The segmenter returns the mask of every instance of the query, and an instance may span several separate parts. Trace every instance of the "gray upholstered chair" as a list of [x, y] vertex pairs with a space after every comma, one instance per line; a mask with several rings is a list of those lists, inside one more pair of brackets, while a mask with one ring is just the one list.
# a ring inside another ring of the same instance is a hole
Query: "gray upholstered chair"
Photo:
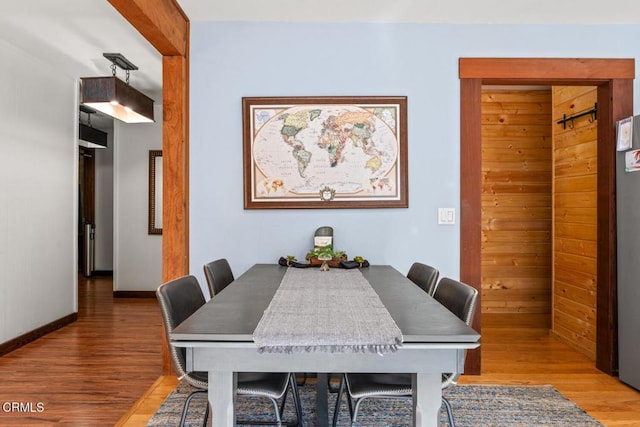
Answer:
[[[186, 372], [186, 349], [171, 345], [169, 335], [178, 325], [205, 304], [205, 299], [197, 279], [193, 276], [185, 276], [160, 285], [156, 292], [163, 318], [165, 331], [169, 345], [169, 350], [173, 366], [179, 379], [196, 388], [186, 399], [183, 408], [180, 426], [184, 425], [189, 405], [193, 397], [198, 394], [206, 394], [208, 386], [208, 376], [206, 372]], [[237, 394], [266, 398], [270, 399], [275, 408], [276, 420], [275, 424], [282, 425], [282, 416], [288, 388], [291, 388], [294, 401], [296, 407], [297, 419], [293, 425], [301, 425], [302, 421], [301, 405], [296, 384], [293, 375], [286, 373], [238, 373], [237, 380]], [[204, 422], [206, 424], [210, 406], [207, 405]], [[269, 424], [267, 421], [260, 424]], [[281, 399], [282, 403], [277, 402]]]
[[407, 278], [417, 285], [430, 295], [433, 296], [436, 286], [439, 274], [439, 271], [434, 267], [418, 262], [414, 262], [407, 273]]
[[234, 280], [234, 275], [227, 260], [223, 258], [204, 264], [204, 271], [211, 297], [213, 297], [220, 292]]
[[[336, 426], [341, 402], [341, 397], [346, 386], [348, 403], [352, 426], [355, 425], [360, 404], [366, 399], [377, 398], [412, 398], [411, 374], [359, 374], [346, 373], [340, 384], [333, 419], [333, 426]], [[448, 278], [442, 278], [435, 289], [434, 298], [467, 324], [471, 325], [477, 304], [478, 291], [467, 284]], [[444, 389], [456, 383], [460, 373], [444, 373], [442, 377], [442, 388]], [[454, 422], [451, 405], [443, 395], [442, 401], [446, 409], [450, 426], [454, 427]]]

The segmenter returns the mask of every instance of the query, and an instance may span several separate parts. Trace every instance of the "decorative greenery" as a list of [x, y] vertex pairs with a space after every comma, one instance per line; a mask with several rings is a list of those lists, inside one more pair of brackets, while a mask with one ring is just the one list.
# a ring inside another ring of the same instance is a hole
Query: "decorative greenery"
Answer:
[[345, 255], [345, 251], [334, 251], [331, 246], [325, 246], [323, 247], [314, 249], [307, 253], [305, 257], [308, 260], [315, 257], [321, 259], [321, 257], [331, 259], [336, 258], [340, 258]]

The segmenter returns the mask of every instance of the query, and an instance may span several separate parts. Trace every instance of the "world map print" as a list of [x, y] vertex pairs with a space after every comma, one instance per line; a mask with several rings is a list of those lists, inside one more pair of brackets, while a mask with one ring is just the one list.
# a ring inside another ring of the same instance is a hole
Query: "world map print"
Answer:
[[292, 199], [319, 201], [322, 189], [331, 190], [333, 200], [366, 200], [372, 198], [384, 198], [397, 199], [399, 195], [399, 123], [397, 105], [304, 104], [279, 106], [254, 106], [251, 111], [252, 133], [251, 155], [253, 160], [252, 181], [252, 196], [254, 201]]

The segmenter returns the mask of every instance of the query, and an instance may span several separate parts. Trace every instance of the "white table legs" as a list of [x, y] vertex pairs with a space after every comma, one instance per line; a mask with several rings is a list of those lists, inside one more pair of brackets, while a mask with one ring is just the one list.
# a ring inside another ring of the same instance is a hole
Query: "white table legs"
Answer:
[[[418, 427], [437, 427], [438, 425], [442, 394], [441, 383], [441, 374], [412, 374], [413, 402], [413, 426]], [[227, 371], [209, 371], [208, 378], [209, 382], [208, 397], [211, 409], [210, 425], [217, 427], [235, 427], [235, 407], [237, 379], [237, 374]], [[325, 380], [322, 386], [327, 386]]]
[[442, 393], [442, 374], [420, 374], [412, 374], [413, 406], [413, 425], [416, 427], [435, 427], [439, 425], [439, 413], [441, 405]]
[[237, 380], [237, 374], [229, 371], [209, 371], [208, 376], [208, 399], [211, 407], [210, 426], [221, 427], [236, 427], [235, 412], [235, 407]]

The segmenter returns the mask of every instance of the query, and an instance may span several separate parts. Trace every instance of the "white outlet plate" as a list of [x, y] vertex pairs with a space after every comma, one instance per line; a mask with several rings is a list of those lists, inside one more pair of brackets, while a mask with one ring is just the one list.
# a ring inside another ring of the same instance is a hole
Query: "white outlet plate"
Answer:
[[438, 224], [445, 225], [451, 225], [455, 224], [455, 208], [438, 208]]

